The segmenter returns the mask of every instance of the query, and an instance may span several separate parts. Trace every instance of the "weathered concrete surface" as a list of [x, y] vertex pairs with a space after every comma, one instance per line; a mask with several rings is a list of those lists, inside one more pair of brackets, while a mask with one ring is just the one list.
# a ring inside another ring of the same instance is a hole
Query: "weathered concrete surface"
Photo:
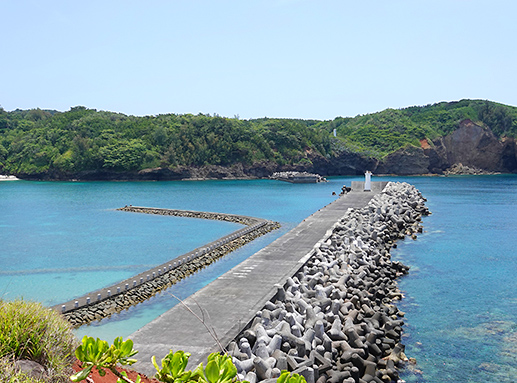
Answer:
[[[382, 185], [372, 182], [372, 192], [366, 192], [356, 189], [341, 197], [307, 218], [295, 228], [188, 298], [183, 302], [201, 317], [203, 308], [206, 325], [214, 330], [221, 344], [225, 346], [238, 335], [241, 330], [277, 291], [275, 284], [283, 285], [288, 277], [293, 276], [305, 262], [315, 245], [350, 208], [359, 208], [367, 205], [371, 198], [382, 190]], [[210, 353], [220, 350], [216, 342], [201, 322], [182, 305], [178, 304], [173, 308], [131, 335], [139, 362], [134, 365], [135, 369], [148, 375], [153, 375], [155, 371], [150, 359], [154, 354], [159, 362], [170, 350], [183, 350], [192, 354], [188, 367], [192, 368], [205, 361]]]

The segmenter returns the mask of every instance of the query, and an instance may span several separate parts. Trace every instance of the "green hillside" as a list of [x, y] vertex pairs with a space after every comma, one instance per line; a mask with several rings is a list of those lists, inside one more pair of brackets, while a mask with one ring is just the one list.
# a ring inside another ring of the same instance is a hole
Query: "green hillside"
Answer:
[[[238, 163], [250, 166], [256, 163], [268, 162], [281, 166], [310, 166], [314, 157], [331, 158], [343, 152], [359, 153], [370, 157], [379, 158], [408, 144], [419, 145], [419, 139], [434, 139], [455, 130], [460, 121], [467, 118], [490, 127], [497, 136], [517, 136], [517, 108], [483, 100], [463, 100], [458, 102], [442, 103], [396, 110], [388, 109], [381, 112], [349, 118], [338, 117], [331, 121], [262, 118], [251, 120], [205, 115], [181, 115], [171, 114], [139, 117], [91, 109], [80, 106], [61, 112], [36, 109], [7, 111], [0, 108], [0, 173], [30, 175], [50, 174], [72, 174], [85, 171], [105, 170], [115, 172], [135, 172], [146, 168], [213, 165], [228, 166]], [[334, 128], [337, 132], [337, 139], [331, 134]]]
[[385, 155], [408, 144], [418, 146], [421, 139], [434, 139], [448, 134], [455, 130], [461, 120], [470, 119], [475, 122], [481, 122], [492, 129], [495, 135], [499, 137], [507, 136], [512, 137], [517, 137], [517, 107], [514, 107], [483, 100], [462, 100], [458, 102], [443, 102], [431, 105], [410, 107], [402, 109], [388, 109], [381, 112], [359, 116], [352, 118], [343, 118], [339, 117], [330, 122], [324, 122], [319, 125], [327, 128], [330, 133], [335, 127], [338, 136], [347, 146], [361, 152], [366, 152], [376, 157]]
[[328, 133], [300, 121], [270, 119], [249, 121], [205, 115], [179, 115], [171, 114], [155, 116], [138, 117], [77, 107], [63, 113], [37, 110], [7, 112], [0, 110], [0, 170], [6, 173], [38, 173], [53, 170], [68, 172], [76, 172], [94, 169], [103, 169], [115, 171], [135, 171], [151, 167], [201, 166], [210, 164], [226, 166], [236, 163], [250, 164], [260, 161], [269, 160], [279, 164], [296, 164], [307, 160], [307, 151], [313, 151], [325, 156], [330, 154], [330, 139]]

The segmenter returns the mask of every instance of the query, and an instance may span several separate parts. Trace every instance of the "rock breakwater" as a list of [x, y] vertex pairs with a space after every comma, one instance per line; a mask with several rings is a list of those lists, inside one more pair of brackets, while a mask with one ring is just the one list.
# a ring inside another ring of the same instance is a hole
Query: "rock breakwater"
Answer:
[[286, 369], [303, 375], [309, 383], [337, 383], [390, 382], [398, 380], [397, 367], [407, 361], [401, 341], [403, 315], [393, 303], [403, 297], [394, 280], [408, 272], [408, 267], [398, 262], [391, 261], [390, 250], [398, 239], [411, 235], [414, 239], [421, 230], [421, 216], [429, 214], [424, 198], [417, 189], [407, 183], [389, 183], [382, 193], [374, 197], [364, 209], [349, 209], [343, 218], [335, 224], [330, 234], [318, 242], [309, 258], [299, 271], [282, 286], [277, 286], [277, 293], [228, 347], [241, 377], [253, 383], [261, 381], [273, 382], [282, 370]]
[[195, 211], [174, 209], [154, 208], [130, 206], [126, 206], [116, 210], [122, 211], [140, 213], [160, 215], [166, 215], [190, 218], [217, 220], [241, 224], [250, 226], [264, 222], [268, 220], [247, 216], [221, 213]]
[[499, 174], [498, 172], [494, 172], [488, 171], [473, 167], [466, 166], [460, 163], [457, 163], [448, 169], [444, 171], [444, 175], [448, 176], [449, 175], [490, 175]]
[[271, 179], [289, 182], [292, 183], [309, 183], [328, 182], [325, 178], [318, 174], [310, 173], [306, 172], [290, 171], [285, 171], [281, 172], [276, 172], [272, 174], [269, 178]]
[[214, 262], [218, 259], [260, 236], [280, 227], [277, 222], [246, 216], [218, 213], [151, 208], [127, 206], [118, 210], [141, 213], [178, 216], [194, 218], [209, 219], [238, 223], [248, 226], [213, 242], [176, 258], [166, 263], [113, 286], [96, 291], [70, 302], [54, 306], [55, 310], [60, 312], [75, 328], [96, 320], [100, 320], [144, 301], [181, 280]]

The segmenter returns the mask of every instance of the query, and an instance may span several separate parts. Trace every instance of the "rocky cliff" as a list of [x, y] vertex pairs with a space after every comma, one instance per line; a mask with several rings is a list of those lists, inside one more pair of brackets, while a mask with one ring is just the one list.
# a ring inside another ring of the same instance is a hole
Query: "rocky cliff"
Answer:
[[516, 141], [512, 138], [498, 139], [489, 128], [475, 123], [470, 120], [465, 120], [460, 123], [458, 128], [450, 134], [430, 142], [422, 139], [420, 148], [409, 146], [401, 149], [385, 157], [374, 171], [378, 173], [397, 174], [404, 175], [434, 173], [434, 174], [443, 174], [447, 169], [460, 164], [465, 167], [472, 168], [487, 172], [496, 172], [513, 173], [517, 172]]

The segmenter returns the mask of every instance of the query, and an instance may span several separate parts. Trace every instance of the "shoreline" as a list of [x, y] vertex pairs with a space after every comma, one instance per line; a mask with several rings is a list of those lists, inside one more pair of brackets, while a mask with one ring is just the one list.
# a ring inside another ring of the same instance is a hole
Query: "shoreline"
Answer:
[[[15, 176], [10, 176], [0, 175], [0, 181], [14, 181], [19, 180], [40, 182], [38, 181], [53, 182], [158, 182], [162, 181], [166, 182], [175, 181], [206, 181], [227, 180], [231, 181], [240, 180], [260, 180], [285, 181], [278, 179], [274, 179], [269, 176], [254, 176], [250, 175], [242, 176], [202, 177], [184, 177], [166, 178], [158, 177], [154, 178], [146, 177], [127, 177], [123, 176], [119, 177], [104, 177], [92, 178], [88, 177], [68, 178], [36, 177], [27, 177], [19, 178]], [[489, 176], [512, 175], [516, 175], [517, 173], [487, 172], [466, 173], [429, 173], [407, 174], [400, 174], [384, 173], [374, 174], [375, 177], [443, 177], [466, 176]], [[330, 175], [324, 176], [325, 178], [348, 177], [364, 177], [364, 174], [345, 174], [343, 175]]]

